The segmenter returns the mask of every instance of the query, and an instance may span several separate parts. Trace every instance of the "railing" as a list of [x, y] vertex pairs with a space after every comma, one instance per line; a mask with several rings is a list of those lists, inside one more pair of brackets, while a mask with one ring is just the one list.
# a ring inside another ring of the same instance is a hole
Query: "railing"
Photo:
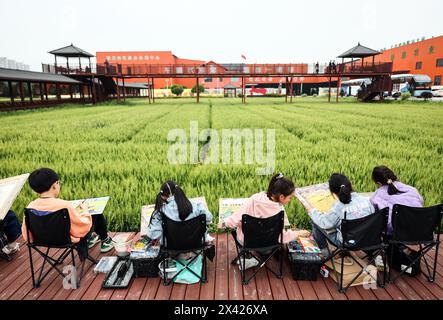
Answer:
[[95, 64], [90, 66], [68, 66], [58, 66], [42, 64], [43, 72], [63, 74], [70, 74], [85, 75], [89, 74], [117, 76], [139, 76], [168, 77], [184, 77], [189, 76], [194, 77], [198, 75], [204, 76], [263, 76], [320, 75], [325, 75], [343, 73], [347, 74], [372, 73], [388, 73], [392, 72], [392, 63], [366, 63], [362, 65], [361, 63], [345, 64], [340, 64], [334, 67], [328, 67], [314, 71], [308, 70], [308, 64], [225, 64], [221, 65], [215, 64], [154, 64], [150, 65], [140, 64]]
[[393, 67], [393, 62], [380, 62], [374, 63], [370, 62], [364, 63], [357, 61], [356, 62], [350, 63], [339, 64], [334, 67], [333, 65], [326, 68], [325, 71], [326, 74], [335, 74], [340, 73], [349, 74], [372, 73], [378, 73], [376, 74], [385, 73], [392, 73]]

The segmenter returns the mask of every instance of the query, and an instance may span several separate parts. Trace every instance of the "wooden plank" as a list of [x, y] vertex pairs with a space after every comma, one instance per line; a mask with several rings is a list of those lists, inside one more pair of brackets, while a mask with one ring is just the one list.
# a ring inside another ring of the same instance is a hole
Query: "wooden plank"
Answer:
[[321, 275], [318, 275], [317, 281], [312, 281], [311, 283], [314, 290], [319, 300], [333, 300], [333, 298], [328, 289], [324, 281], [323, 280]]
[[200, 293], [201, 283], [196, 283], [198, 284], [192, 284], [187, 286], [186, 293], [184, 299], [185, 300], [199, 300]]
[[156, 277], [158, 278], [148, 278], [146, 282], [145, 286], [140, 297], [140, 300], [153, 300], [156, 296], [159, 286], [162, 286], [160, 277]]
[[356, 288], [358, 292], [363, 300], [378, 300], [377, 297], [371, 289], [367, 289], [363, 286], [357, 286]]
[[284, 286], [289, 300], [303, 300], [303, 297], [297, 282], [292, 277], [292, 276], [288, 260], [286, 256], [283, 266], [283, 284]]
[[187, 287], [188, 286], [184, 284], [174, 283], [173, 286], [170, 298], [170, 300], [184, 300], [186, 292]]
[[[268, 277], [270, 284], [273, 299], [276, 300], [288, 300], [288, 296], [282, 279], [278, 279], [273, 273], [268, 270], [267, 271]], [[275, 269], [279, 269], [275, 266], [274, 267]], [[273, 264], [277, 266], [277, 263]]]
[[219, 247], [218, 249], [218, 235], [214, 234], [210, 235], [215, 238], [214, 243], [216, 246], [216, 257], [215, 257], [213, 262], [208, 262], [207, 269], [208, 273], [208, 277], [207, 278], [208, 282], [204, 284], [201, 284], [200, 291], [200, 295], [199, 299], [202, 300], [214, 300], [215, 293], [216, 271], [216, 266]]
[[429, 290], [419, 281], [414, 276], [413, 278], [406, 276], [402, 277], [406, 283], [411, 287], [412, 287], [415, 292], [424, 300], [433, 300], [437, 298], [432, 294], [430, 290]]
[[173, 284], [171, 284], [167, 286], [163, 285], [163, 282], [161, 281], [156, 294], [155, 299], [156, 300], [169, 300], [170, 298], [173, 286]]
[[355, 288], [357, 287], [350, 287], [345, 293], [348, 299], [351, 300], [362, 300], [362, 298], [360, 294], [359, 294], [357, 289]]
[[414, 289], [407, 284], [403, 278], [404, 277], [399, 277], [395, 282], [396, 285], [403, 294], [405, 295], [407, 299], [412, 300], [422, 300], [421, 296], [416, 293]]
[[313, 287], [313, 284], [309, 281], [297, 281], [299, 287], [304, 300], [318, 300], [318, 299], [317, 295]]
[[139, 300], [141, 297], [144, 289], [147, 282], [148, 278], [135, 278], [125, 298], [125, 300]]
[[426, 278], [422, 275], [416, 277], [417, 281], [418, 281], [435, 296], [437, 299], [442, 300], [443, 300], [443, 291], [441, 287], [438, 284], [434, 283], [429, 283]]
[[[266, 269], [262, 268], [256, 275], [256, 283], [258, 296], [259, 300], [273, 300], [273, 297], [271, 289], [270, 283]], [[252, 271], [254, 269], [251, 269], [251, 273]]]
[[219, 234], [217, 238], [217, 254], [216, 269], [215, 288], [215, 292], [214, 296], [215, 300], [225, 300], [229, 299], [229, 286], [228, 271], [229, 265], [228, 261], [227, 244], [227, 238], [228, 234], [224, 233], [225, 234]]
[[228, 253], [227, 260], [228, 264], [229, 284], [229, 300], [242, 300], [244, 299], [242, 283], [241, 282], [241, 275], [240, 270], [237, 264], [232, 266], [231, 261], [237, 256], [237, 252], [235, 242], [232, 236], [228, 234], [228, 244], [227, 242], [228, 249]]
[[332, 277], [325, 278], [322, 276], [320, 276], [320, 277], [324, 283], [328, 290], [333, 300], [347, 300], [347, 296], [346, 295], [339, 292], [338, 291], [336, 283], [330, 278]]
[[[61, 290], [54, 296], [53, 300], [80, 300], [82, 296], [86, 293], [91, 285], [94, 281], [97, 275], [93, 271], [95, 266], [90, 262], [86, 262], [85, 269], [85, 273], [81, 282], [80, 288], [73, 290]], [[100, 252], [100, 245], [95, 245], [90, 252], [91, 257], [92, 257], [98, 261], [100, 260], [102, 254]], [[112, 249], [111, 251], [103, 256], [107, 256], [112, 255], [113, 251]], [[116, 233], [109, 233], [112, 238]]]
[[[3, 282], [3, 278], [0, 282], [1, 286], [0, 293], [0, 300], [4, 300], [8, 299], [13, 295], [20, 289], [23, 295], [17, 295], [12, 299], [21, 299], [21, 297], [25, 295], [24, 291], [27, 290], [28, 291], [32, 289], [32, 285], [31, 272], [28, 253], [28, 249], [26, 248], [26, 261], [21, 258], [11, 262], [11, 267], [13, 267], [14, 271], [8, 274], [7, 281]], [[32, 253], [35, 265], [35, 270], [37, 270], [41, 267], [43, 260], [38, 253], [36, 251]]]

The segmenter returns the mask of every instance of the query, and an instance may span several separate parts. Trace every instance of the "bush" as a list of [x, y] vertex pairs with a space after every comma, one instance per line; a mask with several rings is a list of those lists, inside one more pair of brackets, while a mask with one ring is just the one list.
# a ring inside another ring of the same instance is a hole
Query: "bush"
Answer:
[[[200, 93], [204, 93], [205, 89], [206, 88], [202, 85], [199, 85], [199, 91]], [[195, 86], [191, 89], [191, 92], [195, 94], [196, 92], [197, 94], [197, 85], [193, 85]]]
[[182, 85], [174, 84], [171, 88], [172, 95], [173, 94], [177, 96], [180, 96], [183, 92], [184, 91], [184, 87]]
[[401, 96], [401, 100], [403, 101], [408, 100], [411, 96], [412, 95], [408, 92], [404, 93], [402, 93]]

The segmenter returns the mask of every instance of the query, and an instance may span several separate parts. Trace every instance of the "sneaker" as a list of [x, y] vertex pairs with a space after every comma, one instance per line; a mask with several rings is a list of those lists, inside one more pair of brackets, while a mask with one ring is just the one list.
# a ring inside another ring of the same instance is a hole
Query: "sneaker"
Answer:
[[[256, 267], [259, 263], [260, 262], [256, 260], [258, 259], [252, 258], [248, 258], [250, 259], [245, 259], [245, 270], [249, 269], [253, 267]], [[242, 264], [242, 259], [239, 259], [237, 262], [238, 265], [239, 263], [239, 268], [241, 271], [242, 267], [243, 263]]]
[[109, 237], [108, 238], [102, 241], [100, 250], [101, 252], [102, 253], [106, 253], [110, 251], [114, 248], [113, 240]]
[[20, 252], [20, 247], [19, 243], [15, 242], [14, 243], [8, 244], [4, 247], [3, 246], [2, 250], [5, 254], [10, 255], [17, 253], [19, 250]]
[[87, 245], [88, 243], [88, 249], [90, 249], [96, 245], [96, 244], [100, 242], [99, 236], [95, 233], [91, 233], [93, 234], [88, 238]]

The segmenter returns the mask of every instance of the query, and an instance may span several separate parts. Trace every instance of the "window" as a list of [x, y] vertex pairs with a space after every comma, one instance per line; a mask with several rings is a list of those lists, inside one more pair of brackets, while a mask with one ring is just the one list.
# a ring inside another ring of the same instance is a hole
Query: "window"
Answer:
[[421, 70], [422, 68], [422, 62], [416, 62], [416, 66], [415, 69], [417, 70]]
[[112, 60], [116, 60], [116, 57], [114, 56], [111, 57]]
[[126, 61], [128, 59], [126, 58], [128, 57], [124, 56], [123, 55], [122, 60]]
[[232, 77], [231, 80], [231, 82], [239, 82], [239, 78], [236, 77]]
[[434, 48], [435, 47], [431, 46], [429, 48], [429, 54], [433, 54], [434, 52]]
[[135, 60], [138, 60], [138, 58], [139, 57], [135, 56], [134, 55], [133, 60], [137, 61]]
[[111, 60], [111, 56], [106, 56], [106, 60], [109, 60], [107, 61]]
[[436, 67], [443, 67], [443, 58], [439, 58], [441, 59], [437, 59], [436, 62]]
[[437, 76], [435, 76], [434, 83], [434, 85], [441, 85], [441, 75]]
[[149, 56], [147, 55], [143, 58], [147, 61], [149, 60]]
[[212, 82], [212, 78], [205, 78], [205, 83], [209, 83]]
[[414, 51], [414, 56], [418, 56], [419, 54], [419, 50], [417, 47]]
[[392, 62], [393, 61], [395, 60], [395, 54], [391, 54], [390, 58]]
[[121, 56], [117, 56], [117, 60], [120, 61], [121, 60]]
[[143, 61], [143, 56], [139, 56], [139, 60]]
[[132, 60], [132, 56], [128, 56], [128, 60], [131, 61]]
[[402, 54], [402, 59], [405, 59], [406, 57], [406, 51], [403, 51]]

